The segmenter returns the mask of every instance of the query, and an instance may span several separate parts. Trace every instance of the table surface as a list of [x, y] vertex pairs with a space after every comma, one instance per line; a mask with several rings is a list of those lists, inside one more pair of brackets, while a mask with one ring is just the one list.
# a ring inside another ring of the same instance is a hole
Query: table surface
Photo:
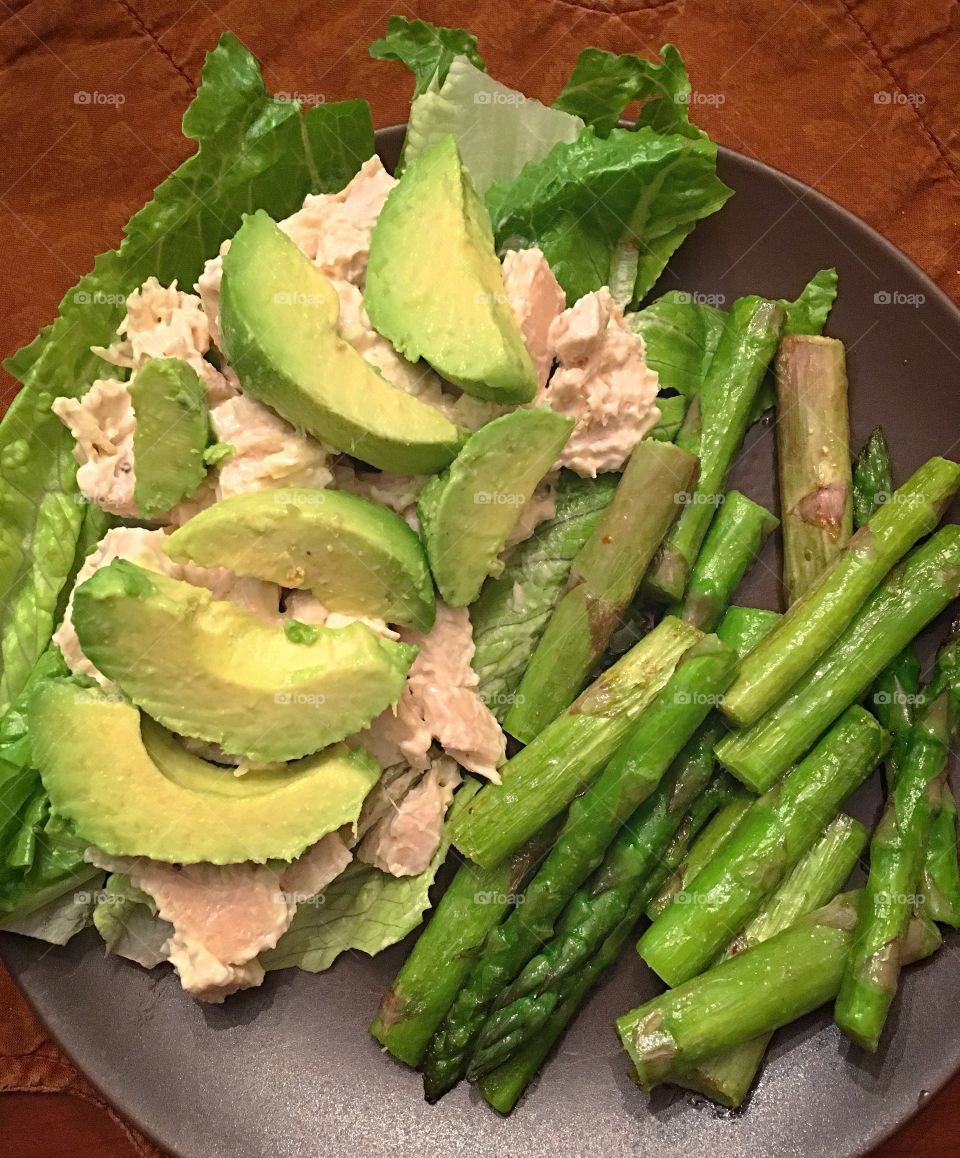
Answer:
[[[6, 145], [0, 188], [6, 285], [21, 287], [0, 310], [0, 354], [12, 353], [50, 319], [61, 296], [88, 268], [94, 254], [118, 243], [120, 227], [192, 147], [179, 133], [179, 117], [196, 87], [204, 53], [228, 27], [260, 58], [271, 90], [314, 94], [325, 101], [360, 95], [370, 100], [377, 126], [404, 121], [411, 87], [401, 67], [369, 61], [366, 46], [381, 33], [390, 10], [474, 31], [493, 75], [547, 101], [559, 90], [579, 50], [587, 44], [648, 55], [668, 40], [680, 46], [694, 82], [697, 121], [717, 140], [806, 181], [871, 223], [960, 301], [956, 223], [960, 218], [960, 7], [951, 0], [924, 0], [904, 22], [899, 0], [531, 0], [520, 6], [455, 0], [405, 4], [371, 0], [327, 0], [322, 9], [302, 1], [266, 6], [252, 0], [99, 0], [80, 6], [61, 0], [9, 0], [0, 30], [0, 137]], [[158, 1158], [158, 1150], [120, 1119], [50, 1040], [0, 964], [0, 1135], [8, 1158]], [[875, 1155], [950, 1158], [960, 1153], [960, 1075]], [[120, 95], [110, 103], [77, 100], [89, 92]], [[10, 399], [16, 384], [5, 378], [0, 399]]]

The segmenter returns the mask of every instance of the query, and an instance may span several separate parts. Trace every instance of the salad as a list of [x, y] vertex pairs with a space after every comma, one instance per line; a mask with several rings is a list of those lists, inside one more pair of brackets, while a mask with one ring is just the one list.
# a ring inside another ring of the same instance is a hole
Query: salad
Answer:
[[[960, 593], [960, 528], [937, 525], [960, 486], [960, 465], [934, 457], [896, 490], [882, 430], [851, 461], [844, 345], [823, 333], [838, 289], [835, 270], [814, 271], [792, 299], [747, 295], [725, 309], [682, 291], [655, 289], [672, 254], [732, 193], [716, 175], [717, 147], [689, 120], [690, 80], [672, 45], [655, 61], [586, 48], [549, 108], [491, 79], [470, 33], [394, 16], [370, 54], [408, 67], [415, 85], [403, 154], [391, 173], [378, 157], [365, 101], [300, 106], [267, 94], [256, 62], [229, 33], [209, 55], [183, 130], [198, 148], [127, 225], [125, 238], [63, 300], [57, 320], [7, 363], [23, 386], [1, 426], [0, 928], [60, 944], [92, 924], [109, 950], [146, 968], [172, 968], [192, 999], [218, 1003], [285, 967], [321, 973], [348, 949], [374, 954], [408, 936], [436, 906], [370, 1026], [385, 1051], [422, 1072], [429, 1102], [468, 1078], [497, 1111], [510, 1113], [592, 989], [638, 931], [638, 954], [669, 989], [616, 1022], [639, 1085], [676, 1084], [736, 1108], [747, 1098], [775, 1029], [830, 1001], [843, 1033], [876, 1051], [905, 964], [931, 955], [960, 920], [956, 811], [945, 769], [960, 710], [960, 636], [949, 634], [925, 683], [912, 642]], [[727, 484], [748, 428], [775, 406], [781, 504], [778, 516]], [[781, 530], [786, 613], [735, 605], [736, 591], [768, 537]], [[842, 810], [847, 798], [882, 765], [888, 802], [873, 833]], [[860, 859], [870, 862], [865, 885], [846, 889]], [[446, 861], [455, 869], [447, 889], [432, 887]]]

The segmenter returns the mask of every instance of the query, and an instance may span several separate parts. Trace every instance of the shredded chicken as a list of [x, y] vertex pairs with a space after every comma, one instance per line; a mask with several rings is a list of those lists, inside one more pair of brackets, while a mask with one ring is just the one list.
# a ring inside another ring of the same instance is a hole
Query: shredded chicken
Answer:
[[181, 866], [139, 857], [113, 857], [93, 847], [86, 850], [85, 859], [106, 871], [126, 874], [135, 887], [150, 895], [156, 904], [158, 917], [173, 926], [173, 932], [163, 949], [176, 970], [185, 991], [204, 1002], [219, 1003], [236, 991], [261, 985], [265, 973], [256, 958], [260, 952], [274, 947], [292, 920], [298, 906], [318, 894], [347, 867], [353, 857], [338, 833], [328, 833], [298, 859], [281, 869], [246, 862], [218, 866], [204, 862]]
[[74, 456], [78, 464], [77, 483], [82, 496], [102, 509], [118, 516], [135, 518], [141, 515], [134, 499], [135, 480], [133, 439], [135, 428], [135, 418], [130, 395], [125, 383], [114, 379], [98, 379], [80, 400], [64, 397], [54, 399], [51, 410], [68, 428], [76, 440]]
[[428, 867], [440, 844], [445, 816], [456, 789], [463, 780], [455, 762], [447, 757], [440, 757], [432, 762], [430, 768], [404, 793], [389, 797], [385, 813], [370, 829], [357, 849], [357, 858], [395, 877], [418, 875]]
[[552, 408], [576, 419], [576, 425], [556, 465], [567, 467], [583, 477], [594, 477], [600, 472], [620, 470], [638, 442], [659, 420], [660, 414], [655, 403], [659, 385], [657, 373], [646, 366], [644, 341], [629, 329], [621, 309], [606, 287], [586, 295], [552, 322], [548, 337], [560, 365], [535, 400], [536, 404], [548, 403]]
[[94, 352], [113, 365], [136, 370], [152, 358], [175, 357], [187, 362], [197, 373], [206, 386], [209, 401], [214, 404], [231, 396], [236, 391], [231, 382], [204, 357], [211, 347], [210, 327], [198, 296], [177, 290], [176, 281], [170, 287], [163, 287], [155, 277], [151, 277], [127, 298], [127, 311], [117, 330], [122, 340], [106, 348], [94, 347]]
[[500, 725], [475, 691], [480, 680], [470, 665], [475, 651], [468, 612], [438, 603], [436, 622], [428, 634], [404, 628], [400, 633], [402, 639], [420, 648], [409, 672], [406, 686], [393, 710], [387, 708], [359, 738], [384, 767], [403, 762], [426, 771], [431, 765], [429, 750], [434, 739], [460, 765], [499, 784], [498, 769], [505, 759], [506, 740]]
[[307, 591], [296, 591], [287, 596], [283, 618], [295, 620], [313, 626], [324, 626], [334, 629], [346, 627], [355, 622], [361, 622], [375, 633], [386, 639], [395, 641], [400, 639], [399, 633], [390, 628], [384, 620], [373, 617], [340, 613], [328, 610], [317, 598]]
[[553, 363], [553, 350], [549, 340], [550, 326], [566, 307], [565, 295], [541, 250], [534, 248], [507, 251], [501, 263], [507, 300], [519, 325], [524, 342], [535, 368], [540, 389], [545, 386]]

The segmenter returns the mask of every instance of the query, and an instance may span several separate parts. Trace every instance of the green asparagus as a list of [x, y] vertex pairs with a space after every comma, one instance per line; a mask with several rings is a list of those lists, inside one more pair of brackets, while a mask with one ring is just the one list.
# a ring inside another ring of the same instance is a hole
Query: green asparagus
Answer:
[[572, 564], [568, 589], [557, 604], [519, 685], [517, 695], [504, 720], [505, 730], [526, 744], [572, 703], [604, 652], [623, 612], [630, 604], [658, 546], [680, 510], [698, 466], [695, 457], [667, 442], [643, 441], [634, 449], [615, 494]]
[[750, 422], [754, 404], [768, 366], [776, 350], [785, 318], [783, 306], [754, 296], [735, 300], [697, 399], [677, 437], [677, 445], [695, 451], [700, 461], [700, 477], [680, 518], [668, 534], [644, 585], [658, 598], [670, 604], [681, 600], [694, 564], [712, 520], [716, 505]]
[[932, 919], [955, 928], [960, 928], [960, 869], [958, 865], [957, 812], [955, 801], [949, 784], [944, 783], [941, 791], [940, 806], [932, 825], [925, 852], [922, 876], [921, 891], [925, 899], [925, 911]]
[[741, 659], [753, 649], [759, 641], [781, 618], [779, 613], [763, 609], [736, 605], [732, 605], [726, 611], [716, 632], [721, 640], [734, 648]]
[[419, 1066], [428, 1042], [448, 1010], [483, 945], [487, 933], [505, 917], [528, 875], [538, 864], [556, 836], [556, 827], [549, 825], [513, 855], [492, 868], [483, 869], [469, 861], [463, 862], [382, 1001], [369, 1032], [394, 1056], [412, 1066]]
[[784, 552], [784, 582], [788, 604], [793, 604], [815, 581], [840, 552], [852, 533], [852, 476], [849, 448], [848, 388], [843, 344], [836, 339], [796, 334], [782, 339], [777, 358], [777, 439]]
[[[722, 763], [751, 789], [762, 792], [771, 786], [846, 707], [863, 697], [874, 679], [960, 591], [960, 526], [948, 524], [918, 548], [883, 581], [845, 631], [791, 691], [788, 696], [751, 727], [725, 738], [718, 746], [717, 754]], [[749, 663], [766, 646], [765, 638], [744, 662]]]
[[680, 894], [646, 931], [637, 946], [642, 959], [669, 985], [677, 986], [711, 965], [735, 931], [743, 927], [817, 839], [847, 797], [867, 778], [888, 749], [889, 737], [872, 716], [859, 707], [851, 707], [789, 776], [759, 799], [718, 854], [700, 872], [691, 886]]
[[902, 941], [917, 897], [927, 837], [941, 786], [956, 718], [949, 691], [944, 691], [920, 713], [907, 752], [870, 845], [870, 869], [853, 946], [835, 1007], [835, 1020], [843, 1032], [861, 1047], [875, 1053], [898, 983]]
[[888, 501], [893, 491], [892, 465], [888, 446], [881, 427], [877, 427], [871, 434], [853, 465], [853, 518], [855, 529], [864, 525], [879, 506]]
[[766, 539], [779, 526], [779, 521], [768, 511], [739, 492], [731, 491], [726, 496], [711, 526], [692, 570], [683, 602], [667, 612], [678, 616], [705, 631], [712, 631], [717, 627], [741, 581]]
[[492, 929], [485, 943], [482, 957], [458, 992], [439, 1031], [428, 1046], [423, 1070], [427, 1099], [434, 1102], [463, 1076], [471, 1049], [492, 1001], [516, 976], [540, 944], [551, 936], [556, 918], [575, 891], [599, 864], [619, 828], [651, 793], [683, 747], [702, 722], [735, 672], [736, 654], [714, 636], [706, 636], [684, 653], [669, 681], [634, 726], [624, 743], [588, 791], [573, 801], [557, 841], [524, 892], [523, 901], [502, 925]]
[[891, 785], [896, 778], [911, 737], [916, 706], [920, 697], [920, 665], [912, 648], [908, 647], [896, 657], [890, 665], [881, 672], [874, 684], [869, 706], [878, 720], [891, 734], [892, 742], [885, 764], [888, 781]]
[[[842, 813], [826, 830], [822, 838], [804, 857], [762, 910], [728, 948], [727, 957], [743, 952], [791, 927], [802, 917], [826, 904], [843, 886], [867, 845], [869, 833], [859, 822]], [[679, 1074], [671, 1074], [667, 1080], [702, 1093], [728, 1108], [737, 1108], [742, 1104], [754, 1081], [770, 1040], [770, 1034], [765, 1034], [729, 1051], [710, 1058]]]
[[960, 487], [960, 465], [935, 457], [923, 465], [849, 541], [841, 553], [799, 601], [792, 606], [778, 625], [744, 661], [739, 675], [724, 699], [723, 711], [740, 726], [752, 724], [791, 691], [804, 674], [812, 668], [861, 611], [864, 602], [894, 566], [917, 541], [935, 528], [947, 504]]
[[666, 619], [586, 689], [574, 704], [501, 769], [502, 784], [484, 786], [453, 827], [454, 843], [463, 854], [482, 865], [491, 866], [518, 848], [552, 817], [558, 815], [584, 786], [589, 784], [627, 736], [634, 722], [665, 685], [681, 655], [702, 635], [697, 629], [672, 618]]
[[[831, 1000], [838, 991], [856, 928], [859, 894], [843, 894], [773, 938], [727, 960], [617, 1019], [617, 1031], [633, 1062], [640, 1085], [646, 1089], [658, 1084], [673, 1071], [691, 1066], [783, 1026]], [[934, 925], [920, 917], [907, 940], [918, 954], [933, 952], [939, 941]]]
[[486, 580], [478, 600], [470, 608], [475, 648], [473, 667], [479, 677], [478, 693], [500, 722], [505, 717], [526, 668], [567, 580], [574, 555], [580, 550], [615, 491], [619, 476], [607, 473], [594, 479], [582, 479], [565, 469], [560, 476], [555, 495], [555, 515], [538, 526], [533, 536], [515, 546], [508, 555], [502, 575]]

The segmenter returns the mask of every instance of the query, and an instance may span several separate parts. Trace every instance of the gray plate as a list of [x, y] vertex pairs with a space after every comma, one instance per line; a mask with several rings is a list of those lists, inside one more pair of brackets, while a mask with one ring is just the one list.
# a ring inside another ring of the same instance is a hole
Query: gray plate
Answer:
[[[901, 1123], [960, 1066], [960, 1030], [956, 1017], [958, 939], [907, 975], [881, 1055], [869, 1060], [843, 1043], [824, 1012], [780, 1033], [761, 1081], [745, 1112], [724, 1115], [683, 1095], [642, 1095], [631, 1082], [611, 1026], [614, 1016], [654, 994], [657, 987], [632, 950], [593, 998], [532, 1090], [509, 1121], [498, 1118], [464, 1085], [432, 1109], [423, 1104], [418, 1076], [381, 1054], [365, 1030], [407, 947], [399, 947], [372, 960], [355, 954], [316, 978], [292, 970], [269, 976], [263, 988], [233, 997], [224, 1007], [203, 1008], [184, 995], [165, 968], [151, 973], [102, 953], [90, 931], [62, 950], [0, 935], [0, 951], [51, 1032], [115, 1105], [164, 1147], [186, 1158], [282, 1158], [312, 1154], [433, 1158], [437, 1156], [620, 1156], [655, 1153], [662, 1158], [695, 1154], [772, 1158], [855, 1155], [869, 1148]], [[842, 292], [828, 328], [849, 345], [855, 445], [880, 421], [886, 426], [901, 479], [930, 454], [954, 454], [960, 425], [960, 395], [957, 390], [960, 314], [931, 281], [868, 227], [802, 184], [726, 150], [720, 173], [738, 193], [721, 213], [700, 226], [662, 278], [659, 288], [733, 297], [750, 292], [793, 297], [816, 269], [837, 265]], [[774, 502], [772, 431], [756, 428], [734, 482], [761, 501]], [[739, 600], [777, 606], [777, 547], [771, 543]], [[858, 801], [860, 816], [873, 820], [880, 799], [876, 785]], [[385, 158], [395, 157], [400, 129], [377, 134]]]

